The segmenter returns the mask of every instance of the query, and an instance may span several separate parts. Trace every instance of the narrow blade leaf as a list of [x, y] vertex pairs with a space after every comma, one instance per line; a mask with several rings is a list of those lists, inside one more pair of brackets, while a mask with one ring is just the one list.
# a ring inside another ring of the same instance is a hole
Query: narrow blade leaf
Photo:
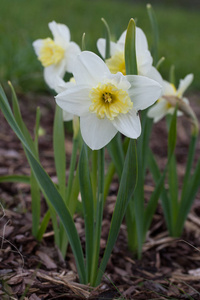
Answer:
[[115, 207], [113, 214], [107, 243], [103, 258], [100, 265], [96, 281], [96, 285], [99, 283], [104, 272], [108, 261], [119, 232], [122, 221], [126, 211], [126, 209], [135, 189], [136, 184], [137, 180], [137, 155], [135, 142], [134, 140], [130, 140], [128, 149], [125, 161], [122, 175], [119, 189]]
[[136, 52], [135, 42], [136, 28], [135, 21], [132, 19], [130, 19], [127, 30], [125, 42], [125, 60], [126, 74], [129, 75], [137, 75], [138, 73], [137, 67]]

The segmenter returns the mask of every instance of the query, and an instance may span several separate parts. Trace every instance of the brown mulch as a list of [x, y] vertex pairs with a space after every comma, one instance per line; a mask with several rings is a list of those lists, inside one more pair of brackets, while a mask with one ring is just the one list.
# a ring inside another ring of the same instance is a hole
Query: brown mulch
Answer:
[[[41, 243], [37, 242], [31, 234], [31, 199], [29, 186], [21, 183], [0, 183], [0, 190], [0, 272], [0, 299], [28, 299], [32, 300], [45, 299], [189, 299], [200, 299], [200, 193], [198, 193], [188, 218], [181, 238], [175, 239], [168, 236], [161, 206], [157, 209], [143, 249], [143, 255], [142, 260], [138, 260], [127, 250], [126, 226], [124, 222], [121, 226], [121, 230], [100, 286], [93, 288], [79, 284], [73, 257], [70, 246], [64, 261], [53, 241], [53, 232], [50, 224]], [[40, 158], [45, 169], [54, 181], [56, 181], [52, 145], [52, 129], [54, 110], [54, 102], [53, 97], [47, 96], [36, 97], [29, 95], [20, 97], [20, 105], [24, 119], [31, 132], [33, 131], [36, 106], [41, 106], [41, 126], [46, 133], [40, 137]], [[30, 174], [30, 170], [20, 143], [0, 112], [0, 175], [15, 174]], [[180, 117], [178, 123], [178, 142], [176, 151], [178, 162], [178, 170], [180, 182], [184, 174], [184, 166], [186, 162], [190, 128], [185, 117]], [[165, 124], [164, 120], [155, 126], [152, 135], [151, 146], [155, 153], [161, 168], [166, 164], [166, 148], [167, 144]], [[107, 201], [104, 215], [101, 244], [102, 251], [104, 249], [116, 198], [118, 183], [114, 180]], [[191, 94], [189, 98], [196, 113], [200, 119], [199, 94]], [[84, 241], [84, 222], [78, 214], [74, 218], [82, 241]], [[147, 200], [153, 188], [153, 181], [149, 176], [145, 188]], [[71, 150], [71, 138], [66, 140], [66, 152], [68, 157]], [[196, 160], [200, 157], [200, 142], [197, 143]], [[42, 199], [42, 214], [46, 209], [46, 205]]]

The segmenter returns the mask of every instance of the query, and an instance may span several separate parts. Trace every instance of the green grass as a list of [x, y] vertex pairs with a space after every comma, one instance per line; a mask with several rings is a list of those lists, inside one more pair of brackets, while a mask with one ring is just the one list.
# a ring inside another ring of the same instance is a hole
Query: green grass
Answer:
[[[101, 16], [105, 18], [110, 26], [112, 35], [118, 38], [124, 29], [125, 30], [131, 17], [137, 19], [137, 25], [143, 29], [148, 39], [150, 48], [152, 39], [150, 24], [147, 13], [145, 4], [134, 4], [131, 2], [112, 0], [28, 0], [0, 0], [0, 43], [1, 47], [0, 58], [0, 80], [4, 87], [7, 80], [11, 80], [18, 92], [41, 92], [48, 91], [43, 79], [43, 69], [37, 59], [32, 47], [32, 42], [36, 39], [41, 38], [52, 37], [48, 27], [48, 22], [53, 20], [67, 25], [71, 31], [72, 40], [81, 45], [82, 34], [85, 32], [86, 36], [86, 45], [87, 49], [97, 52], [96, 46], [96, 42], [98, 38], [103, 36], [104, 28], [101, 20]], [[161, 68], [162, 75], [168, 80], [169, 67], [173, 64], [175, 65], [177, 79], [182, 78], [189, 73], [194, 73], [195, 79], [191, 87], [193, 90], [200, 89], [199, 70], [200, 53], [199, 24], [199, 13], [195, 11], [189, 11], [185, 9], [159, 5], [154, 7], [159, 25], [160, 39], [159, 55], [167, 57]]]

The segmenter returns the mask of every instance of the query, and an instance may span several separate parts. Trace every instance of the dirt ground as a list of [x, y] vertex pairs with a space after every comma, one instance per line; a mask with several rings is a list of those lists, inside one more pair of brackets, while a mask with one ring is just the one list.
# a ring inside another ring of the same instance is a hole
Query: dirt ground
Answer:
[[[1, 207], [0, 224], [0, 299], [28, 299], [32, 300], [43, 299], [153, 299], [200, 299], [200, 191], [197, 195], [188, 217], [182, 237], [177, 240], [168, 236], [161, 206], [159, 204], [144, 246], [142, 260], [138, 260], [127, 250], [126, 225], [123, 223], [104, 276], [101, 285], [96, 288], [92, 288], [79, 284], [73, 257], [70, 246], [64, 261], [53, 242], [53, 231], [50, 223], [47, 231], [44, 235], [42, 242], [37, 242], [31, 234], [31, 199], [29, 186], [21, 183], [0, 183], [0, 203]], [[25, 122], [32, 133], [33, 130], [36, 106], [40, 106], [42, 114], [41, 125], [45, 133], [40, 139], [39, 145], [42, 164], [52, 179], [56, 180], [52, 146], [52, 129], [54, 113], [54, 101], [52, 96], [35, 96], [30, 94], [25, 97], [21, 95], [20, 105]], [[0, 175], [17, 174], [30, 174], [30, 170], [20, 143], [0, 112]], [[178, 141], [176, 151], [178, 163], [178, 171], [180, 183], [184, 173], [184, 168], [187, 156], [190, 127], [185, 117], [181, 117], [178, 121]], [[165, 123], [163, 119], [159, 124], [155, 125], [152, 133], [151, 146], [157, 158], [161, 168], [166, 164], [166, 148], [167, 144]], [[115, 179], [112, 185], [106, 204], [104, 215], [101, 244], [102, 252], [104, 248], [117, 193], [118, 183]], [[188, 96], [195, 112], [200, 120], [200, 95], [196, 93]], [[84, 243], [84, 222], [78, 214], [74, 217], [83, 245]], [[145, 185], [147, 199], [153, 188], [153, 182], [150, 178]], [[69, 158], [71, 148], [71, 140], [69, 136], [66, 141], [66, 153]], [[197, 145], [196, 160], [200, 158], [200, 140]], [[42, 198], [42, 213], [45, 214], [46, 204]]]

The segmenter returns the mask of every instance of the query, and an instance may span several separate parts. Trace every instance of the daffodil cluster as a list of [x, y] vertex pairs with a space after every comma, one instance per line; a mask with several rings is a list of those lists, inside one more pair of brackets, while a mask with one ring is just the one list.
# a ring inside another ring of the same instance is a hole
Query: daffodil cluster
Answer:
[[[193, 78], [192, 74], [187, 75], [184, 80], [181, 80], [177, 91], [174, 85], [162, 79], [161, 75], [153, 65], [153, 59], [148, 48], [148, 43], [144, 32], [138, 27], [136, 27], [136, 33], [135, 44], [138, 75], [126, 75], [125, 60], [125, 45], [126, 31], [123, 32], [117, 42], [110, 42], [110, 58], [105, 59], [106, 47], [106, 40], [101, 38], [97, 40], [97, 47], [101, 56], [105, 61], [95, 54], [91, 52], [87, 51], [82, 52], [77, 44], [70, 41], [70, 32], [67, 26], [53, 22], [49, 23], [49, 27], [53, 35], [54, 39], [49, 38], [36, 40], [33, 44], [34, 48], [39, 60], [44, 67], [44, 77], [47, 84], [58, 93], [56, 100], [57, 104], [63, 109], [63, 117], [65, 122], [73, 119], [73, 115], [80, 116], [80, 126], [83, 139], [90, 148], [94, 150], [104, 147], [115, 135], [118, 131], [131, 138], [138, 138], [141, 132], [141, 127], [138, 112], [151, 106], [156, 103], [148, 112], [148, 116], [157, 122], [167, 114], [172, 114], [175, 108], [170, 102], [170, 97], [174, 96], [180, 98], [186, 103], [188, 103], [187, 98], [181, 96], [190, 84]], [[73, 74], [73, 80], [69, 82], [64, 82], [63, 78], [66, 72]], [[177, 115], [183, 115], [179, 110]]]
[[[80, 127], [83, 139], [91, 149], [96, 150], [105, 146], [115, 136], [118, 131], [126, 136], [134, 139], [138, 138], [141, 132], [141, 126], [138, 111], [145, 109], [152, 105], [161, 95], [162, 88], [160, 83], [162, 82], [161, 76], [158, 72], [152, 65], [152, 58], [150, 53], [145, 35], [140, 28], [136, 28], [136, 53], [139, 75], [126, 75], [124, 52], [126, 30], [121, 36], [117, 43], [111, 42], [111, 57], [104, 62], [98, 55], [88, 51], [81, 52], [79, 47], [74, 42], [70, 42], [70, 35], [68, 27], [62, 24], [58, 24], [54, 21], [49, 23], [49, 27], [53, 34], [54, 40], [50, 38], [37, 40], [33, 44], [36, 53], [40, 61], [44, 67], [44, 77], [48, 85], [58, 93], [56, 97], [56, 103], [65, 111], [64, 120], [71, 120], [74, 114], [80, 117]], [[102, 56], [105, 51], [105, 40], [99, 39], [97, 43], [99, 51]], [[65, 83], [63, 79], [65, 72], [73, 73], [74, 82]]]

